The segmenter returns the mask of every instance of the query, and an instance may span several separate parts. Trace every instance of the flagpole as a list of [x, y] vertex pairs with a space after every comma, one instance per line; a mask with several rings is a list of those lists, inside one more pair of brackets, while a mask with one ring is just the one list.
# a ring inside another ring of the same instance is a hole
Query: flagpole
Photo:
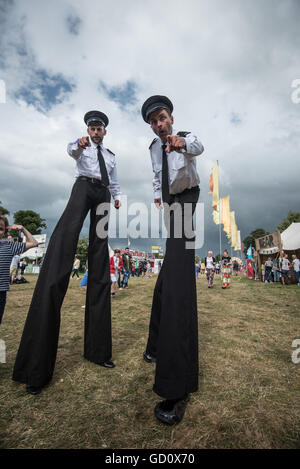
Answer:
[[[219, 191], [219, 239], [220, 257], [220, 271], [221, 283], [222, 281], [222, 266], [221, 262], [222, 258], [221, 237], [221, 203], [220, 190]], [[218, 183], [219, 189], [220, 189], [220, 185], [219, 168], [219, 164], [217, 159], [218, 171]]]
[[[220, 191], [219, 194], [219, 240], [220, 254], [220, 258], [221, 256], [221, 202]], [[218, 171], [219, 187], [220, 189], [220, 185], [219, 168], [219, 164], [217, 159]]]

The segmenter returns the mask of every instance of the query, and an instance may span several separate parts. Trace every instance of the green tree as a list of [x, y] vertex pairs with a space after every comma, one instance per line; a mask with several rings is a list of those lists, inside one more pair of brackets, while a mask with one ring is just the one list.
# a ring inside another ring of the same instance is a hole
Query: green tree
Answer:
[[[10, 213], [7, 209], [0, 205], [0, 215], [4, 215], [5, 216], [10, 214]], [[1, 204], [2, 204], [1, 200], [0, 203]]]
[[270, 233], [265, 230], [261, 228], [257, 228], [248, 235], [243, 241], [244, 249], [243, 251], [246, 257], [247, 257], [247, 251], [250, 245], [250, 243], [255, 250], [255, 239], [268, 235]]
[[280, 233], [281, 233], [287, 229], [293, 222], [300, 222], [300, 212], [289, 211], [287, 217], [283, 220], [281, 222], [276, 229], [280, 231]]
[[83, 270], [83, 268], [86, 264], [87, 257], [88, 253], [88, 246], [89, 242], [88, 238], [82, 238], [80, 239], [79, 239], [76, 252], [77, 256], [80, 260], [81, 265], [80, 270]]
[[32, 234], [41, 234], [42, 228], [47, 228], [47, 225], [45, 223], [45, 219], [42, 219], [39, 214], [31, 210], [21, 210], [14, 213], [14, 224], [22, 225]]
[[200, 258], [199, 257], [197, 254], [195, 257], [195, 263], [199, 263]]
[[220, 254], [218, 254], [215, 256], [216, 262], [220, 262], [222, 257], [222, 255]]

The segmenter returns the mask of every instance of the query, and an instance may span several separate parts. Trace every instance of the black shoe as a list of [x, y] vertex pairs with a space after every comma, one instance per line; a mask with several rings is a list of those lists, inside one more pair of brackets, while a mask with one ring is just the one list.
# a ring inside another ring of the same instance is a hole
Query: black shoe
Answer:
[[154, 411], [156, 418], [165, 424], [170, 425], [174, 425], [180, 423], [184, 415], [186, 406], [189, 399], [189, 395], [181, 399], [175, 400], [166, 400], [161, 402], [157, 404]]
[[156, 362], [156, 358], [152, 356], [148, 353], [145, 351], [144, 350], [143, 356], [144, 360], [148, 363], [154, 363]]
[[43, 389], [42, 387], [38, 387], [34, 386], [26, 385], [26, 392], [30, 394], [35, 395], [39, 394], [42, 390]]
[[101, 363], [100, 362], [100, 366], [102, 366], [106, 368], [114, 368], [115, 366], [115, 364], [111, 361], [106, 361]]

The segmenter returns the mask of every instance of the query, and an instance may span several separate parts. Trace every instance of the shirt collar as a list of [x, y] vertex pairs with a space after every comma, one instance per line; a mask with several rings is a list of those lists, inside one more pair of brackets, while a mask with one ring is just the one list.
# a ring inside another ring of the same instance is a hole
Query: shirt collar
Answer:
[[[95, 143], [91, 140], [93, 139], [90, 139], [91, 145], [92, 147], [96, 149], [98, 145], [98, 144]], [[103, 146], [103, 143], [101, 143], [100, 145], [101, 151], [104, 147]]]

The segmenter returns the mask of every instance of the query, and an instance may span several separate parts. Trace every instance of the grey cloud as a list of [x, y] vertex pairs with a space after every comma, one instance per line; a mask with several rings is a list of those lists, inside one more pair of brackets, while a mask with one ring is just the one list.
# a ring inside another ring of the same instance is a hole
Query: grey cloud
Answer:
[[80, 29], [80, 28], [82, 21], [80, 17], [75, 15], [69, 15], [66, 19], [67, 26], [69, 33], [75, 35], [79, 35]]
[[137, 89], [137, 85], [133, 80], [129, 80], [124, 83], [116, 86], [110, 86], [102, 81], [100, 81], [99, 88], [104, 91], [104, 92], [109, 99], [117, 103], [122, 110], [126, 109], [137, 103], [137, 95], [136, 97]]

